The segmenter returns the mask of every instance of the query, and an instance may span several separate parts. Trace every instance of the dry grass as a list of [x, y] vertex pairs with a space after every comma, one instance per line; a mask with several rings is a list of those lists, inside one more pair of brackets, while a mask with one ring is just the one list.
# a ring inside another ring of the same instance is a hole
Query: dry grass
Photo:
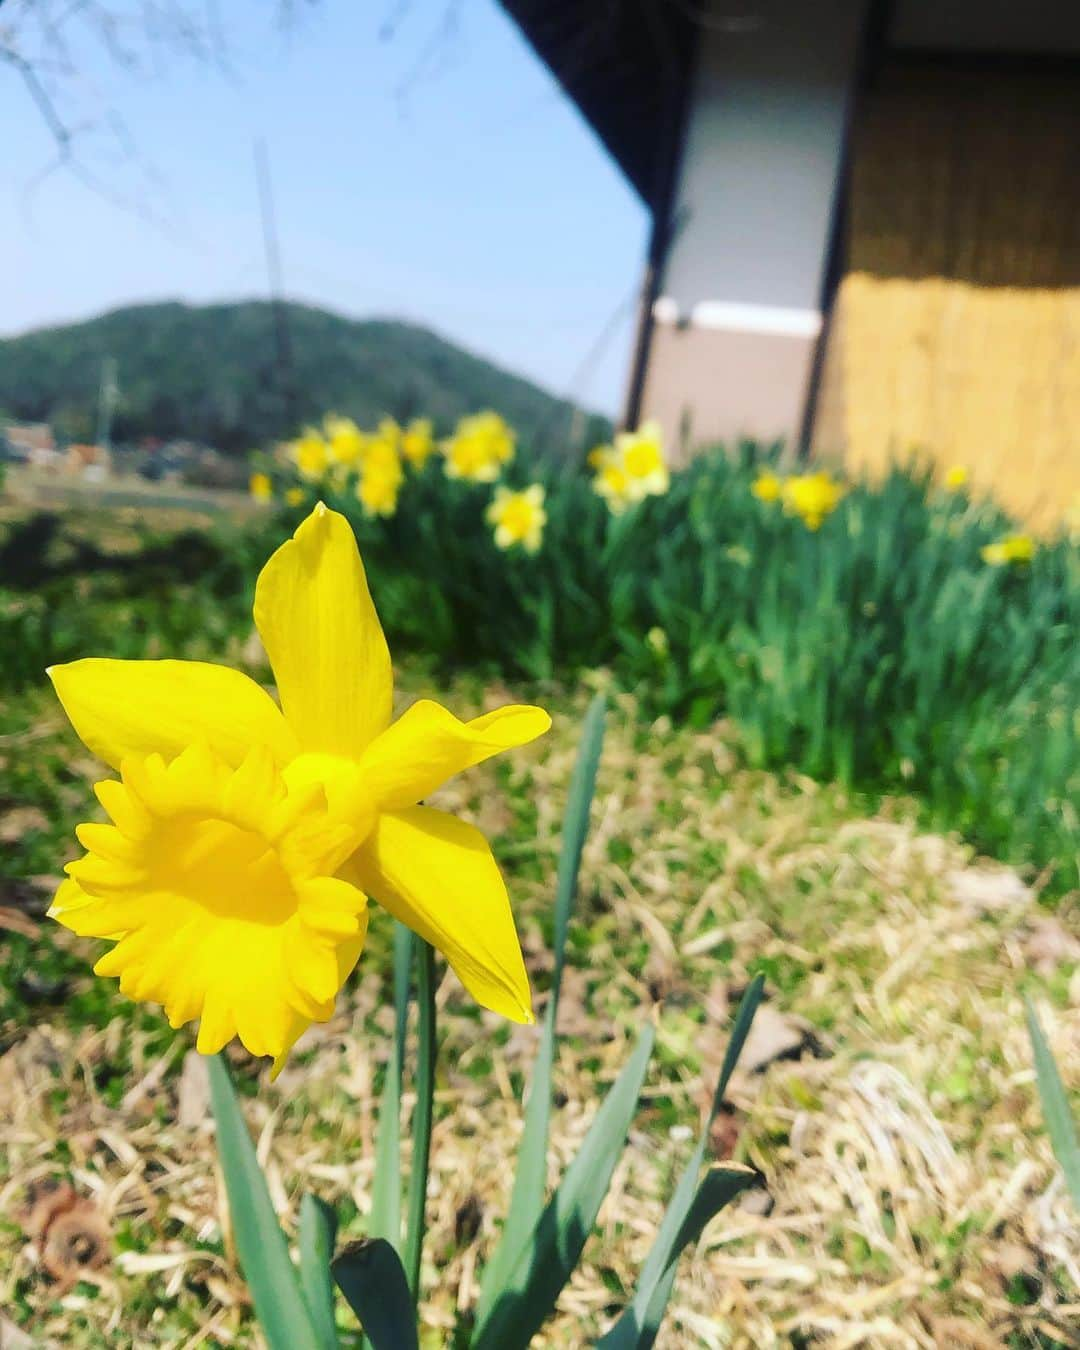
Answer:
[[[717, 1143], [766, 1173], [772, 1212], [733, 1209], [718, 1219], [683, 1265], [660, 1347], [1080, 1345], [1080, 1224], [1056, 1172], [1038, 1110], [1019, 990], [1034, 991], [1069, 1087], [1080, 1088], [1080, 992], [1073, 901], [1049, 916], [1014, 872], [975, 860], [957, 842], [919, 834], [905, 803], [888, 803], [868, 818], [832, 788], [738, 769], [725, 728], [702, 734], [641, 725], [626, 700], [611, 715], [567, 976], [554, 1145], [560, 1167], [571, 1155], [651, 1004], [663, 1003], [657, 1053], [631, 1141], [581, 1267], [538, 1345], [586, 1347], [632, 1286], [723, 1051], [732, 1000], [754, 970], [766, 971], [772, 1012], [797, 1016], [801, 1056], [737, 1076]], [[43, 1345], [169, 1347], [258, 1343], [233, 1256], [202, 1086], [186, 1037], [164, 1040], [120, 1012], [107, 1026], [75, 1025], [59, 1008], [18, 1034], [0, 1064], [0, 1305]], [[426, 1257], [426, 1345], [448, 1345], [458, 1308], [469, 1306], [508, 1191], [520, 1121], [518, 1099], [536, 1037], [472, 1009], [451, 977], [440, 988], [442, 1045]], [[334, 1022], [312, 1034], [275, 1086], [259, 1082], [248, 1108], [279, 1211], [291, 1226], [303, 1188], [338, 1201], [349, 1233], [361, 1232], [370, 1192], [375, 1109], [389, 1022], [386, 925], [382, 923]], [[451, 784], [444, 803], [468, 814], [493, 837], [511, 882], [537, 990], [547, 983], [544, 927], [582, 697], [566, 700], [547, 745]], [[63, 1293], [45, 1279], [15, 1217], [30, 1183], [63, 1174], [98, 1204], [114, 1231], [118, 1254], [103, 1275]], [[127, 1065], [122, 1098], [100, 1087], [118, 1060]], [[463, 685], [447, 699], [459, 711], [483, 696]], [[255, 1089], [255, 1066], [238, 1057], [239, 1072]]]

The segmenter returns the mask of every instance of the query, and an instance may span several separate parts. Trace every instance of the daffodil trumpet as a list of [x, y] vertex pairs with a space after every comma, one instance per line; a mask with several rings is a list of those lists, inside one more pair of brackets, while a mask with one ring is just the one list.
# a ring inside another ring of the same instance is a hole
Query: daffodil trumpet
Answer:
[[483, 1006], [520, 1022], [532, 1021], [530, 992], [506, 888], [485, 837], [463, 820], [421, 803], [447, 778], [495, 754], [525, 744], [548, 730], [550, 717], [540, 708], [510, 705], [464, 723], [436, 702], [421, 700], [391, 721], [392, 665], [352, 530], [345, 518], [320, 503], [269, 560], [258, 578], [253, 616], [275, 675], [280, 704], [244, 673], [199, 661], [86, 659], [50, 668], [49, 676], [78, 736], [118, 774], [94, 788], [111, 821], [77, 828], [86, 855], [70, 865], [49, 912], [70, 931], [112, 943], [94, 967], [134, 999], [161, 1003], [173, 1027], [199, 1018], [198, 1050], [213, 1054], [236, 1035], [252, 1054], [273, 1056], [275, 1074], [305, 1028], [332, 1015], [335, 997], [360, 956], [367, 930], [369, 896], [445, 955], [470, 994]]

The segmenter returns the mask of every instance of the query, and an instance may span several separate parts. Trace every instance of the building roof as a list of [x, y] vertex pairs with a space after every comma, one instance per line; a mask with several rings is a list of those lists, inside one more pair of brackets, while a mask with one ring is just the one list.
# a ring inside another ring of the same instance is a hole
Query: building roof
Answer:
[[692, 64], [696, 4], [672, 0], [502, 0], [503, 6], [573, 100], [646, 204], [655, 210], [668, 193], [676, 143]]

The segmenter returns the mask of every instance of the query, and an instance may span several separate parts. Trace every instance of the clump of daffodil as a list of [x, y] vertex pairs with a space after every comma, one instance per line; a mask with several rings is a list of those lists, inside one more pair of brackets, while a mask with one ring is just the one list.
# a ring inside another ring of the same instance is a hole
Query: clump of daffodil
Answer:
[[325, 475], [330, 462], [328, 445], [323, 436], [316, 430], [309, 428], [299, 438], [288, 445], [288, 453], [300, 476], [310, 482], [320, 482]]
[[366, 441], [366, 437], [353, 419], [329, 413], [324, 419], [323, 425], [326, 441], [328, 459], [332, 464], [348, 468], [355, 467], [363, 455]]
[[401, 454], [414, 470], [422, 470], [435, 448], [432, 420], [425, 418], [417, 418], [408, 423], [401, 433]]
[[307, 495], [302, 487], [294, 486], [287, 489], [284, 494], [285, 503], [289, 506], [294, 508], [303, 504]]
[[770, 471], [765, 471], [757, 476], [751, 486], [751, 492], [753, 496], [763, 503], [773, 503], [779, 500], [783, 491], [783, 480], [777, 475]]
[[330, 1018], [335, 998], [364, 946], [370, 896], [442, 952], [476, 1001], [518, 1022], [532, 1020], [529, 987], [504, 883], [485, 839], [474, 827], [422, 803], [446, 778], [501, 751], [527, 743], [548, 729], [550, 718], [539, 708], [511, 705], [464, 723], [435, 702], [421, 700], [391, 723], [392, 666], [352, 531], [344, 517], [319, 504], [264, 566], [257, 583], [253, 616], [276, 677], [280, 704], [242, 672], [196, 661], [84, 659], [48, 672], [75, 730], [89, 749], [118, 773], [94, 788], [112, 823], [80, 825], [76, 833], [87, 854], [69, 866], [49, 912], [71, 931], [112, 944], [94, 967], [134, 999], [161, 1003], [173, 1027], [199, 1018], [198, 1049], [212, 1054], [237, 1035], [252, 1054], [273, 1056], [276, 1070], [307, 1025]]
[[259, 502], [269, 502], [273, 497], [273, 482], [269, 475], [263, 472], [253, 472], [249, 479], [249, 491], [252, 498]]
[[1027, 534], [1017, 533], [1005, 536], [1000, 540], [981, 549], [981, 557], [985, 563], [995, 566], [1000, 566], [1015, 563], [1029, 563], [1034, 556], [1035, 546], [1033, 538]]
[[499, 415], [490, 410], [462, 418], [452, 435], [443, 447], [446, 475], [451, 478], [475, 482], [494, 482], [499, 476], [504, 466], [513, 460], [515, 449], [515, 434]]
[[498, 548], [505, 550], [518, 545], [528, 553], [535, 554], [540, 548], [547, 515], [544, 507], [545, 489], [540, 484], [534, 484], [519, 492], [503, 486], [496, 487], [493, 499], [486, 512], [486, 519], [494, 528], [494, 540]]
[[947, 469], [943, 480], [946, 488], [951, 491], [958, 491], [966, 486], [969, 481], [969, 472], [966, 466], [959, 464], [955, 464]]
[[798, 515], [808, 529], [814, 531], [819, 529], [824, 519], [835, 510], [845, 494], [845, 487], [834, 480], [825, 471], [789, 477], [783, 484], [782, 495], [785, 508], [790, 514]]

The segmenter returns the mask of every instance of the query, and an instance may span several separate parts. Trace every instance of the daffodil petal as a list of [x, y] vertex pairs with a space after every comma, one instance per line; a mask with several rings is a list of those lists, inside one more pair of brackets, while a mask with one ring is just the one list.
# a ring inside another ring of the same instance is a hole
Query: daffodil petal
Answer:
[[356, 756], [390, 723], [392, 679], [389, 651], [371, 599], [353, 531], [344, 517], [319, 503], [290, 539], [273, 554], [258, 577], [254, 611], [256, 624], [273, 668], [284, 712], [303, 750]]
[[368, 747], [358, 763], [358, 776], [381, 809], [387, 810], [416, 805], [450, 777], [498, 753], [530, 742], [550, 729], [551, 719], [543, 709], [526, 705], [509, 705], [464, 723], [439, 704], [429, 700], [418, 700]]
[[240, 764], [251, 745], [265, 745], [282, 765], [296, 753], [296, 742], [273, 698], [242, 672], [207, 663], [171, 660], [145, 661], [89, 658], [50, 668], [48, 672], [57, 694], [78, 736], [93, 753], [116, 769], [125, 757], [143, 758], [155, 752], [170, 760], [196, 741], [204, 744], [231, 766]]
[[[285, 1030], [283, 1047], [275, 1057], [270, 1074], [272, 1082], [281, 1071], [292, 1049], [300, 1037], [315, 1021], [322, 1022], [328, 1021], [333, 1014], [335, 1000], [316, 1009], [316, 1017], [309, 1017], [294, 1011]], [[367, 914], [366, 910], [359, 915], [360, 929], [358, 935], [346, 939], [335, 946], [335, 958], [337, 962], [337, 988], [342, 988], [358, 960], [364, 944], [367, 928]]]
[[348, 863], [350, 878], [402, 922], [443, 953], [470, 994], [482, 1005], [517, 1022], [532, 1022], [530, 990], [506, 888], [486, 840], [478, 830], [450, 815], [428, 807], [413, 807], [380, 815], [373, 833]]

